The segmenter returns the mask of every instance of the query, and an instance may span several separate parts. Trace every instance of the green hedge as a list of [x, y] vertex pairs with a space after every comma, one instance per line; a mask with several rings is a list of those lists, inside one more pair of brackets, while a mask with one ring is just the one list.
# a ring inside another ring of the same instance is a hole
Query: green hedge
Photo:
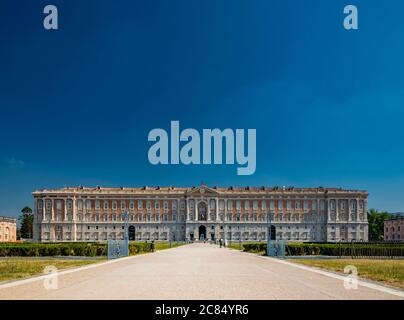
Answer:
[[[287, 243], [285, 250], [287, 255], [296, 256], [314, 255], [335, 256], [343, 256], [366, 257], [366, 256], [393, 257], [404, 256], [404, 243], [329, 243]], [[257, 253], [266, 253], [267, 249], [267, 245], [264, 241], [260, 243], [242, 243], [243, 251]]]
[[[100, 256], [107, 256], [107, 243], [82, 243], [72, 242], [70, 243], [0, 243], [0, 257], [10, 257], [14, 256], [29, 257], [54, 256], [87, 256], [91, 257]], [[151, 243], [139, 242], [130, 242], [129, 247], [129, 251], [130, 255], [135, 255], [137, 254], [151, 252]], [[165, 243], [155, 242], [155, 249], [158, 250], [166, 249], [170, 247], [169, 243]], [[183, 243], [173, 242], [171, 247], [175, 247]]]
[[106, 256], [106, 244], [99, 243], [58, 243], [54, 244], [48, 243], [39, 244], [35, 243], [30, 244], [20, 244], [0, 245], [0, 256], [18, 256], [29, 257], [52, 256], [88, 256], [92, 257], [97, 256]]

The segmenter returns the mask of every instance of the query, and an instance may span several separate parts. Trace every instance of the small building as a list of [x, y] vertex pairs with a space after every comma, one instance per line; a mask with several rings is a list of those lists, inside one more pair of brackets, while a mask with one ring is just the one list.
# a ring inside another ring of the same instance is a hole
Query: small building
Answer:
[[387, 241], [404, 241], [404, 216], [395, 216], [397, 217], [386, 219], [384, 222], [384, 240]]
[[17, 238], [16, 236], [17, 230], [17, 222], [15, 218], [0, 216], [0, 242], [15, 242]]

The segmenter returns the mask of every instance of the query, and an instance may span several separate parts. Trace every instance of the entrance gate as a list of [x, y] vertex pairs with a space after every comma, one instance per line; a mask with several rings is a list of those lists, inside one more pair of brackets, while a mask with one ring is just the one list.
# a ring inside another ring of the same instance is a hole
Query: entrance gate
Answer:
[[199, 240], [203, 241], [206, 240], [206, 227], [202, 225], [199, 228]]
[[135, 240], [135, 227], [131, 225], [128, 230], [129, 241], [130, 240], [131, 241]]

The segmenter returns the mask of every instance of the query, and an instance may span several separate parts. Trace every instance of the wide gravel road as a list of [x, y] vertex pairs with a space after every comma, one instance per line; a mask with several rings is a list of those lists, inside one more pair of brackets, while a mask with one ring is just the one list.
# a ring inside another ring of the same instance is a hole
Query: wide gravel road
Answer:
[[143, 255], [135, 256], [60, 272], [57, 281], [48, 279], [43, 276], [15, 282], [0, 284], [0, 299], [165, 299], [404, 299], [404, 291], [393, 290], [367, 282], [361, 282], [357, 289], [345, 290], [343, 278], [335, 274], [308, 268], [288, 262], [241, 252], [208, 244], [196, 243], [176, 248]]

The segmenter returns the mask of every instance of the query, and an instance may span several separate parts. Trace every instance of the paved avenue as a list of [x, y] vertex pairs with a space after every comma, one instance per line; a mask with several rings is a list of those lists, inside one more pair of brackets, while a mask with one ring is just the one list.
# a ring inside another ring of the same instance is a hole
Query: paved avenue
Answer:
[[61, 272], [58, 278], [58, 289], [48, 290], [44, 288], [44, 277], [38, 277], [0, 285], [0, 299], [163, 299], [404, 299], [404, 291], [386, 290], [382, 286], [362, 284], [355, 290], [345, 290], [342, 277], [329, 273], [295, 265], [295, 264], [219, 247], [214, 245], [197, 243], [150, 254], [135, 256], [109, 262]]

